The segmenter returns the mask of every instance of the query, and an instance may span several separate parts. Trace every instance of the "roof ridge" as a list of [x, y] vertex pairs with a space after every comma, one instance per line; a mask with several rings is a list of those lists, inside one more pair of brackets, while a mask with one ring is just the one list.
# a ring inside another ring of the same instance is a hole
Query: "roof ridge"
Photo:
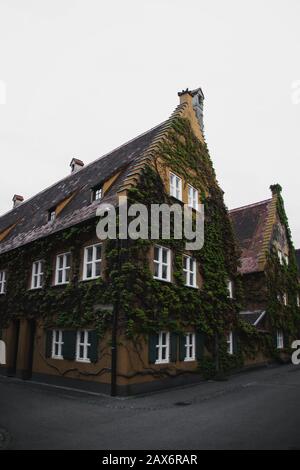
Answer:
[[231, 213], [239, 211], [244, 209], [258, 206], [272, 201], [272, 198], [271, 198], [258, 202], [254, 203], [243, 206], [229, 210], [229, 213]]
[[43, 194], [45, 192], [66, 180], [70, 178], [75, 177], [84, 172], [86, 168], [88, 168], [95, 163], [102, 159], [110, 156], [114, 152], [129, 144], [158, 128], [168, 121], [169, 119], [153, 127], [133, 138], [120, 145], [112, 150], [97, 158], [83, 167], [80, 171], [81, 172], [71, 173], [53, 183], [35, 194], [29, 198], [24, 200], [18, 207], [11, 209], [4, 213], [0, 215], [0, 219], [10, 213], [16, 210], [16, 214], [18, 213], [18, 209], [25, 206], [36, 197]]

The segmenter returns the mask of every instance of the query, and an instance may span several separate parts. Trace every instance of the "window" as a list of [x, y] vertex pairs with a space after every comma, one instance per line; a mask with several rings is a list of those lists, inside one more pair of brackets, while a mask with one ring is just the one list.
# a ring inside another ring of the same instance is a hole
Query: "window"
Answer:
[[199, 197], [198, 194], [198, 190], [196, 190], [193, 186], [189, 185], [188, 186], [188, 206], [196, 210], [198, 210], [199, 203], [198, 202]]
[[168, 363], [169, 361], [170, 341], [170, 336], [169, 332], [160, 332], [158, 336], [158, 343], [156, 346], [156, 363], [159, 364], [164, 363]]
[[62, 351], [63, 343], [64, 345], [63, 338], [63, 334], [62, 330], [53, 330], [52, 335], [53, 333], [52, 340], [52, 358], [57, 359], [63, 359]]
[[233, 299], [234, 297], [234, 285], [232, 280], [228, 280], [227, 283], [228, 294], [228, 298]]
[[282, 331], [277, 331], [277, 349], [282, 349], [284, 348], [284, 344], [283, 333]]
[[89, 341], [89, 331], [87, 330], [80, 330], [77, 332], [76, 353], [76, 361], [83, 362], [90, 362], [89, 355], [89, 348], [91, 347], [91, 343]]
[[233, 354], [233, 333], [231, 332], [229, 332], [227, 336], [227, 353], [231, 355]]
[[196, 260], [190, 257], [186, 256], [184, 256], [183, 261], [183, 268], [185, 283], [186, 286], [193, 287], [197, 287], [196, 276]]
[[300, 307], [300, 296], [298, 293], [297, 296], [297, 307]]
[[44, 273], [44, 262], [42, 261], [38, 261], [33, 263], [32, 268], [32, 273], [31, 288], [34, 289], [42, 288], [43, 287]]
[[52, 209], [50, 209], [48, 213], [48, 220], [49, 222], [53, 222], [56, 218], [56, 209], [54, 208]]
[[56, 265], [56, 275], [55, 284], [57, 285], [61, 284], [65, 284], [69, 282], [70, 278], [71, 255], [70, 253], [66, 253], [57, 256]]
[[102, 187], [95, 187], [92, 191], [92, 201], [97, 201], [102, 199]]
[[84, 251], [84, 269], [83, 278], [84, 280], [97, 278], [101, 276], [101, 263], [102, 259], [101, 255], [102, 251], [102, 244], [97, 244], [92, 246], [86, 247]]
[[170, 173], [170, 195], [180, 200], [182, 200], [182, 181], [179, 177], [172, 173]]
[[289, 256], [286, 254], [283, 255], [285, 263], [288, 267], [289, 263]]
[[0, 271], [0, 295], [6, 293], [6, 271]]
[[187, 333], [185, 336], [185, 361], [194, 361], [195, 359], [195, 337], [195, 333]]
[[283, 295], [283, 303], [286, 307], [288, 304], [288, 296], [285, 292]]
[[154, 249], [154, 278], [157, 279], [161, 280], [170, 281], [170, 267], [171, 253], [170, 249], [163, 247], [159, 246], [155, 246]]

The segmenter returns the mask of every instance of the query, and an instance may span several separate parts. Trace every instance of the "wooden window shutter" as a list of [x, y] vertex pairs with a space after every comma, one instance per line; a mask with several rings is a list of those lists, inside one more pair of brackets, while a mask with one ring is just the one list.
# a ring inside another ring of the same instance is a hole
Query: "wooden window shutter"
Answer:
[[53, 330], [46, 330], [46, 345], [45, 356], [46, 358], [50, 358], [52, 355], [52, 344], [53, 334]]
[[88, 335], [89, 339], [89, 343], [92, 345], [89, 348], [89, 358], [92, 363], [96, 363], [98, 360], [98, 338], [97, 331], [95, 330], [91, 331], [89, 331]]
[[172, 362], [176, 362], [177, 360], [177, 343], [178, 335], [175, 333], [171, 333], [170, 338], [170, 361]]
[[180, 361], [184, 361], [185, 359], [186, 353], [185, 349], [186, 337], [185, 335], [180, 335], [179, 340], [179, 359]]
[[201, 332], [197, 332], [196, 335], [196, 358], [198, 361], [202, 359], [204, 355], [204, 334]]
[[63, 333], [63, 342], [64, 342], [62, 350], [62, 354], [64, 359], [69, 360], [73, 360], [75, 359], [76, 349], [76, 340], [77, 332], [74, 330], [64, 330]]
[[156, 347], [158, 343], [158, 334], [151, 334], [150, 336], [149, 334], [148, 350], [149, 348], [148, 355], [148, 359], [150, 364], [154, 364], [156, 361]]
[[237, 354], [239, 351], [239, 338], [237, 332], [233, 332], [232, 334], [233, 348], [233, 354]]

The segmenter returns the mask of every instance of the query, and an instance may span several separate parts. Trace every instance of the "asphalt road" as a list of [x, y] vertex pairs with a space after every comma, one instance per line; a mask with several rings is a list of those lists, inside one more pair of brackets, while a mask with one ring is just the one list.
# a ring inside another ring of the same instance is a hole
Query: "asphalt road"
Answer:
[[262, 369], [231, 377], [227, 382], [207, 382], [194, 386], [166, 391], [146, 396], [127, 399], [116, 399], [68, 390], [57, 389], [0, 377], [0, 428], [9, 432], [11, 436], [10, 449], [130, 449], [158, 450], [243, 449], [300, 449], [300, 367], [289, 365]]

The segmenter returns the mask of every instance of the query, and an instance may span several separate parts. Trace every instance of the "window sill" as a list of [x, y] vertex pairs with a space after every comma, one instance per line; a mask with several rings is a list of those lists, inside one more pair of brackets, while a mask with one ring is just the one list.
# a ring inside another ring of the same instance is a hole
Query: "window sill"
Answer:
[[166, 361], [157, 361], [156, 360], [155, 365], [157, 365], [169, 364], [171, 362], [168, 360]]
[[61, 356], [51, 356], [51, 359], [56, 360], [62, 360], [65, 359]]
[[187, 363], [187, 362], [191, 363], [192, 362], [196, 362], [196, 359], [194, 358], [190, 359], [183, 359], [185, 360], [183, 362]]
[[63, 283], [57, 283], [53, 284], [52, 288], [53, 287], [56, 287], [65, 286], [70, 284], [70, 282], [65, 282]]
[[100, 276], [97, 276], [89, 278], [84, 278], [79, 281], [81, 282], [86, 282], [96, 280], [102, 278], [102, 275], [98, 275]]
[[196, 286], [185, 284], [185, 287], [196, 289], [200, 289], [199, 288], [196, 284]]
[[82, 359], [76, 358], [76, 362], [89, 364], [91, 363], [90, 359]]
[[166, 282], [167, 283], [171, 283], [171, 280], [168, 279], [164, 279], [153, 276], [153, 279], [159, 281]]

